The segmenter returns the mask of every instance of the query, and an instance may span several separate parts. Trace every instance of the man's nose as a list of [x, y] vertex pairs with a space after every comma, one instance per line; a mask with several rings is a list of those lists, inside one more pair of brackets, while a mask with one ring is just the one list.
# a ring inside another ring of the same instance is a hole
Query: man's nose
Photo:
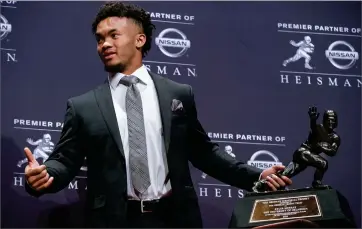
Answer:
[[103, 51], [104, 50], [108, 48], [112, 47], [111, 41], [110, 43], [108, 40], [105, 40], [102, 46]]

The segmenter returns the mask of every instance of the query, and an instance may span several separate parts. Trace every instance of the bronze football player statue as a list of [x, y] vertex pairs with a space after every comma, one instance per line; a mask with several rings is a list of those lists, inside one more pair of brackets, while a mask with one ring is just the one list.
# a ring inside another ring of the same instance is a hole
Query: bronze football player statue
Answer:
[[[314, 167], [316, 170], [314, 175], [314, 179], [311, 186], [315, 188], [323, 187], [322, 180], [324, 175], [328, 168], [328, 162], [319, 154], [323, 153], [331, 157], [335, 156], [340, 146], [340, 138], [334, 130], [338, 125], [338, 120], [337, 113], [332, 110], [326, 110], [323, 116], [323, 120], [322, 124], [317, 124], [317, 121], [319, 114], [316, 107], [310, 107], [308, 112], [310, 119], [310, 132], [307, 140], [293, 153], [293, 159], [285, 169], [285, 170], [277, 174], [279, 176], [286, 176], [290, 178], [295, 176], [306, 169], [309, 166]], [[253, 190], [255, 192], [259, 192], [266, 191], [267, 183], [266, 185], [266, 180], [262, 180], [255, 183]]]

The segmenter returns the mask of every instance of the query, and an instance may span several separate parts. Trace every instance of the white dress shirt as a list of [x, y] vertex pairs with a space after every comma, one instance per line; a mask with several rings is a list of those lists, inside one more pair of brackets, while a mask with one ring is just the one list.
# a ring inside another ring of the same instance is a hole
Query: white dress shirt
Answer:
[[159, 199], [171, 189], [170, 182], [165, 185], [166, 174], [168, 173], [168, 169], [165, 154], [165, 148], [162, 133], [162, 125], [157, 93], [153, 81], [148, 72], [146, 67], [143, 64], [141, 67], [131, 74], [137, 77], [141, 81], [135, 85], [140, 91], [142, 101], [147, 149], [148, 164], [151, 184], [147, 191], [139, 198], [135, 194], [130, 176], [129, 159], [129, 150], [128, 133], [127, 116], [125, 104], [127, 87], [124, 85], [119, 83], [124, 74], [118, 73], [113, 77], [109, 79], [111, 92], [119, 129], [122, 141], [124, 153], [126, 161], [127, 181], [127, 188], [128, 196], [132, 199], [139, 199], [148, 200]]

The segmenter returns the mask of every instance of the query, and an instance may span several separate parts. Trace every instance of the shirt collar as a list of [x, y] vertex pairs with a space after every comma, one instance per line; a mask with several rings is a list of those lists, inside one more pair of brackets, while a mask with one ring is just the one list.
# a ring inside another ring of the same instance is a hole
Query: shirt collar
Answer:
[[[136, 76], [140, 81], [142, 83], [146, 85], [150, 82], [151, 79], [148, 73], [148, 72], [147, 68], [143, 65], [130, 75], [132, 75]], [[113, 90], [117, 87], [120, 81], [125, 74], [121, 73], [116, 73], [111, 79], [109, 75], [108, 78], [108, 80], [110, 85]]]

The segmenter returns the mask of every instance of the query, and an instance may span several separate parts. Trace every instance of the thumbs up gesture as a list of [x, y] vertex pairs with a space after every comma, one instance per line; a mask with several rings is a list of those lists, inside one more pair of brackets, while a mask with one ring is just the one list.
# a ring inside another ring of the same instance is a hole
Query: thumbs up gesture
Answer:
[[28, 165], [25, 168], [25, 177], [27, 182], [33, 190], [41, 191], [48, 187], [52, 184], [54, 178], [49, 176], [47, 172], [46, 167], [45, 165], [39, 165], [39, 164], [35, 158], [34, 158], [32, 153], [29, 148], [25, 147], [27, 148], [24, 149], [26, 157], [28, 161]]

